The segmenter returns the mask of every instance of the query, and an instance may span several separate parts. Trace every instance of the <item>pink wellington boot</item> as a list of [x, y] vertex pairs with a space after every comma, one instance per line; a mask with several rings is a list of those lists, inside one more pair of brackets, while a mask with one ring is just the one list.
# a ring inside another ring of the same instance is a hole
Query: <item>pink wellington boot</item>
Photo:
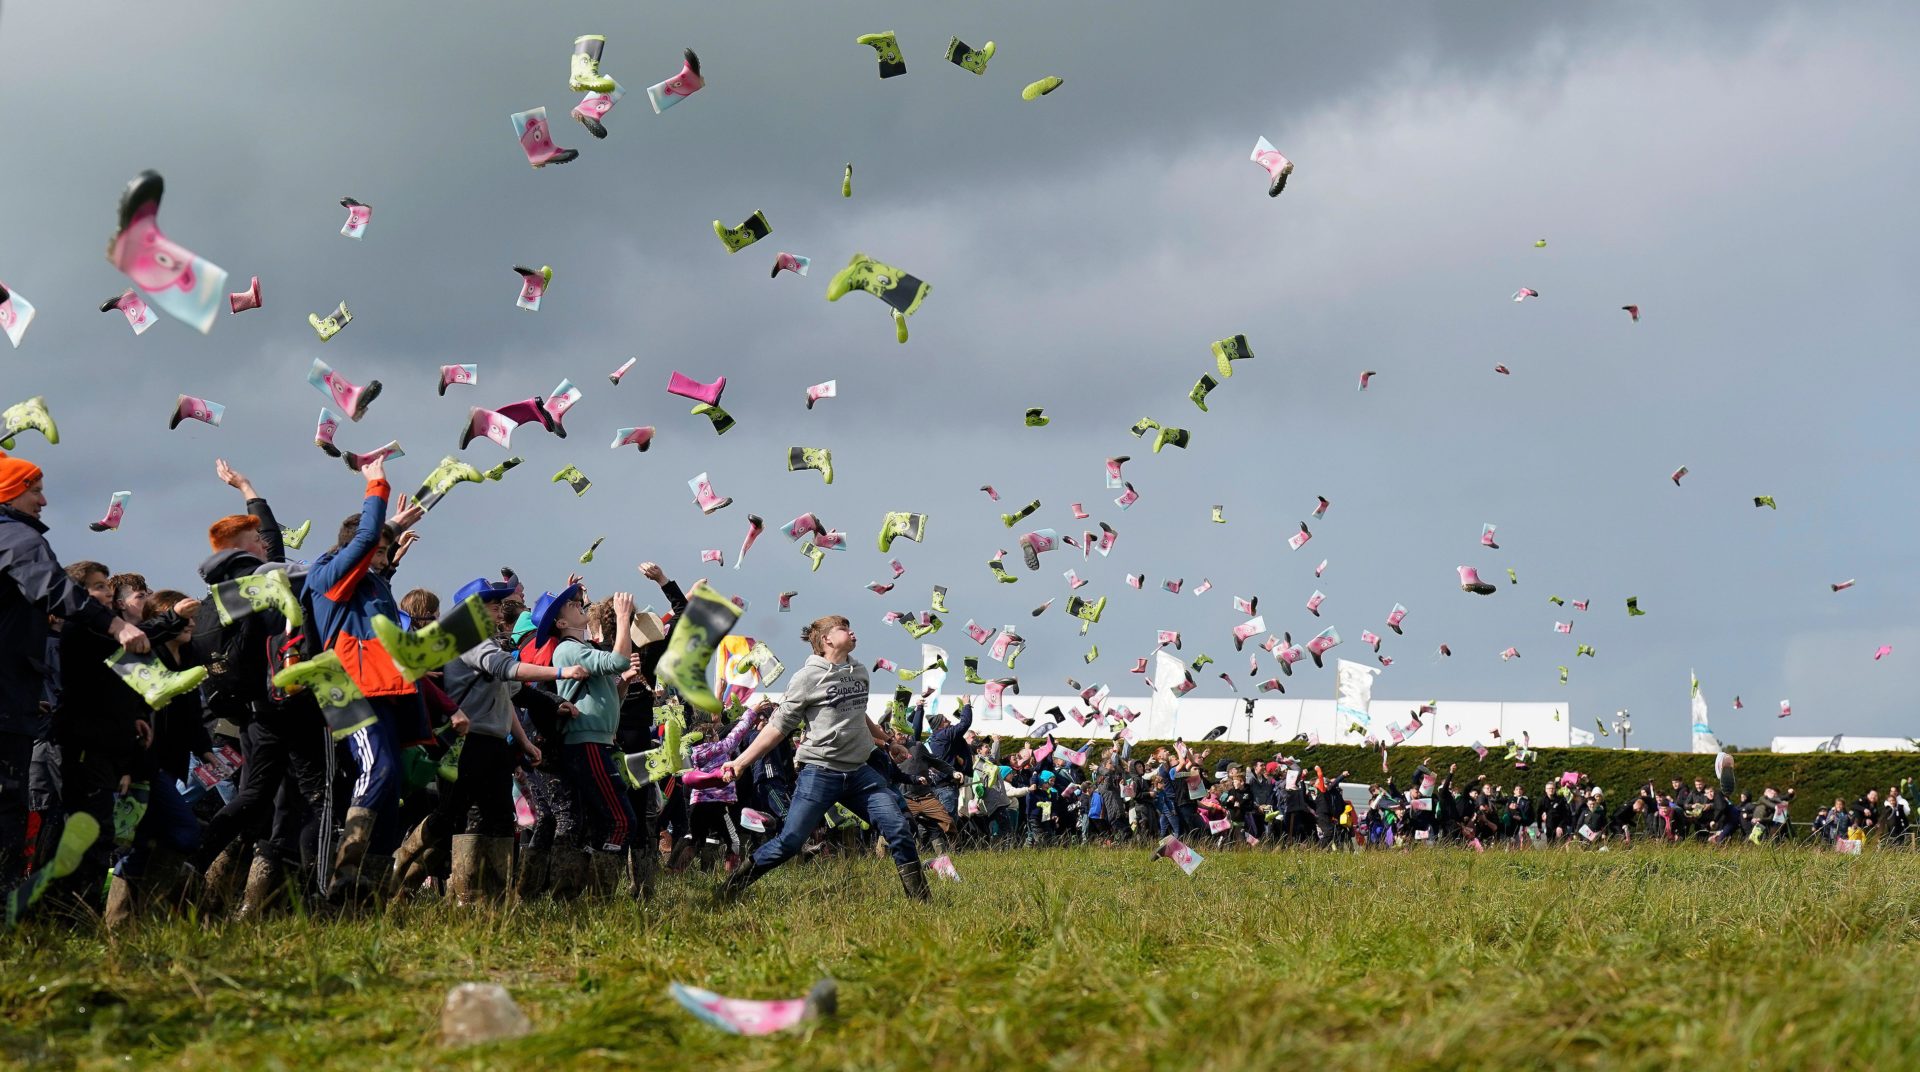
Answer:
[[136, 335], [141, 335], [157, 321], [157, 316], [149, 306], [140, 298], [135, 290], [129, 288], [120, 295], [103, 302], [100, 308], [101, 312], [121, 312]]
[[702, 88], [705, 84], [701, 74], [700, 60], [692, 49], [683, 49], [683, 66], [680, 72], [674, 76], [648, 87], [647, 94], [657, 115]]
[[528, 161], [533, 168], [541, 168], [549, 164], [563, 164], [577, 158], [579, 154], [576, 150], [559, 148], [553, 142], [545, 107], [543, 106], [531, 110], [515, 113], [510, 118]]
[[641, 427], [628, 427], [617, 430], [615, 439], [611, 445], [612, 450], [629, 445], [635, 446], [639, 452], [645, 452], [650, 448], [656, 429], [651, 425]]
[[355, 385], [336, 372], [321, 359], [315, 358], [308, 377], [309, 383], [333, 399], [345, 412], [349, 420], [357, 422], [364, 416], [367, 409], [383, 390], [380, 381], [374, 380], [363, 387]]
[[1306, 608], [1316, 617], [1320, 616], [1319, 609], [1326, 597], [1324, 593], [1316, 590], [1310, 597], [1306, 604]]
[[347, 452], [342, 456], [347, 468], [358, 473], [365, 465], [377, 460], [406, 456], [398, 440], [394, 440], [372, 452], [361, 454]]
[[146, 302], [194, 327], [204, 334], [210, 330], [217, 312], [217, 302], [227, 283], [227, 272], [170, 239], [159, 229], [157, 217], [164, 191], [164, 179], [156, 172], [145, 170], [128, 183], [119, 201], [119, 229], [107, 250], [107, 259], [140, 289]]
[[670, 393], [712, 406], [718, 406], [726, 385], [726, 377], [720, 376], [711, 384], [702, 384], [675, 370], [671, 375], [667, 390]]
[[441, 366], [441, 373], [437, 393], [443, 397], [448, 387], [457, 384], [477, 386], [477, 364], [452, 364]]
[[1396, 635], [1404, 635], [1401, 625], [1407, 614], [1407, 610], [1403, 605], [1396, 603], [1385, 622]]
[[319, 415], [314, 442], [316, 446], [331, 457], [342, 457], [342, 451], [333, 443], [339, 426], [339, 416], [324, 406]]
[[1307, 651], [1313, 660], [1316, 667], [1323, 667], [1322, 657], [1326, 652], [1339, 645], [1340, 637], [1335, 627], [1328, 627], [1307, 643]]
[[230, 309], [232, 314], [261, 307], [261, 290], [258, 276], [251, 277], [250, 287], [247, 291], [230, 293], [229, 297]]
[[460, 448], [465, 449], [476, 437], [484, 437], [509, 450], [511, 435], [520, 423], [499, 411], [473, 407], [470, 411], [469, 420], [460, 438]]
[[721, 497], [714, 492], [708, 474], [704, 472], [688, 481], [690, 488], [694, 493], [696, 502], [704, 514], [711, 514], [730, 505], [734, 501], [729, 497]]
[[1256, 616], [1233, 628], [1232, 633], [1234, 638], [1236, 651], [1242, 650], [1246, 641], [1266, 630], [1263, 616]]
[[196, 420], [214, 427], [219, 427], [224, 413], [224, 405], [201, 398], [182, 394], [177, 397], [176, 407], [168, 427], [173, 430], [184, 420]]
[[611, 90], [604, 92], [589, 92], [571, 111], [571, 117], [578, 121], [595, 139], [605, 139], [608, 134], [603, 120], [624, 94], [624, 89], [616, 81]]
[[1251, 160], [1267, 171], [1270, 177], [1269, 196], [1276, 197], [1283, 191], [1295, 165], [1262, 136], [1260, 136], [1250, 156]]
[[540, 395], [498, 408], [497, 412], [518, 424], [538, 423], [544, 429], [552, 431], [556, 423], [545, 403], [545, 399]]
[[1467, 593], [1482, 595], [1491, 595], [1498, 589], [1493, 585], [1482, 581], [1475, 567], [1467, 566], [1461, 566], [1457, 568], [1461, 589]]
[[541, 405], [550, 418], [548, 428], [556, 437], [564, 439], [568, 435], [562, 423], [565, 414], [582, 396], [582, 392], [568, 379], [563, 378], [553, 392], [542, 400]]

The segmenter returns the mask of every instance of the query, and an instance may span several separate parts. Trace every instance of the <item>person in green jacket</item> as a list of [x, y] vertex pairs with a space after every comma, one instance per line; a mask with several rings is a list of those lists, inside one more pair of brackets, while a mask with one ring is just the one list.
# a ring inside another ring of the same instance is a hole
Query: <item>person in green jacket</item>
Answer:
[[[613, 594], [616, 623], [611, 651], [596, 648], [586, 640], [589, 618], [582, 586], [573, 583], [556, 596], [544, 593], [534, 608], [536, 648], [558, 636], [552, 665], [563, 674], [559, 693], [579, 711], [566, 725], [562, 747], [566, 777], [578, 800], [586, 804], [588, 822], [583, 840], [593, 892], [612, 893], [617, 887], [636, 820], [620, 774], [614, 747], [621, 701], [630, 673], [636, 673], [632, 639], [633, 599], [630, 593]], [[585, 680], [564, 680], [570, 667], [583, 667], [588, 675]]]

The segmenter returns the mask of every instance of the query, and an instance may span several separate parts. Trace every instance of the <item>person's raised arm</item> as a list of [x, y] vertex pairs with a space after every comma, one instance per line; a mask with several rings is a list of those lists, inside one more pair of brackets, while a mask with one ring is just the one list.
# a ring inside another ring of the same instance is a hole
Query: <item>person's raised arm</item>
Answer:
[[687, 606], [687, 599], [677, 584], [666, 576], [663, 569], [656, 563], [649, 561], [642, 563], [637, 567], [644, 577], [658, 585], [667, 599], [672, 613], [676, 616], [683, 614]]
[[634, 650], [631, 631], [634, 614], [634, 601], [631, 593], [617, 591], [612, 597], [613, 607], [616, 619], [616, 633], [613, 644], [613, 654], [624, 661], [629, 661]]
[[266, 551], [266, 562], [285, 562], [285, 550], [281, 529], [268, 503], [244, 474], [231, 468], [225, 459], [216, 459], [216, 477], [242, 494], [248, 514], [259, 521], [258, 530]]

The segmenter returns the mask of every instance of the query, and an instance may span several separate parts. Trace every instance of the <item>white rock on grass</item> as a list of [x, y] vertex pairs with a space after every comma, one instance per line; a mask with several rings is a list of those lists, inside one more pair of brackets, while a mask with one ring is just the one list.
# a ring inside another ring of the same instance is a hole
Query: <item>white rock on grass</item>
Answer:
[[443, 1046], [456, 1047], [521, 1037], [531, 1032], [531, 1023], [504, 987], [497, 984], [468, 982], [456, 986], [449, 991], [441, 1015], [441, 1040]]

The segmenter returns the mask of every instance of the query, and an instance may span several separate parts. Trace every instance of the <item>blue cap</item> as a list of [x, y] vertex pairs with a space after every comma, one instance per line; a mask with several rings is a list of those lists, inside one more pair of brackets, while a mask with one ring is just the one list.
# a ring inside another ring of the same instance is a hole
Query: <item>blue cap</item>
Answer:
[[504, 599], [513, 593], [515, 586], [509, 583], [490, 582], [483, 578], [478, 578], [462, 586], [453, 596], [455, 604], [463, 602], [470, 597], [479, 596], [483, 602], [494, 602]]

